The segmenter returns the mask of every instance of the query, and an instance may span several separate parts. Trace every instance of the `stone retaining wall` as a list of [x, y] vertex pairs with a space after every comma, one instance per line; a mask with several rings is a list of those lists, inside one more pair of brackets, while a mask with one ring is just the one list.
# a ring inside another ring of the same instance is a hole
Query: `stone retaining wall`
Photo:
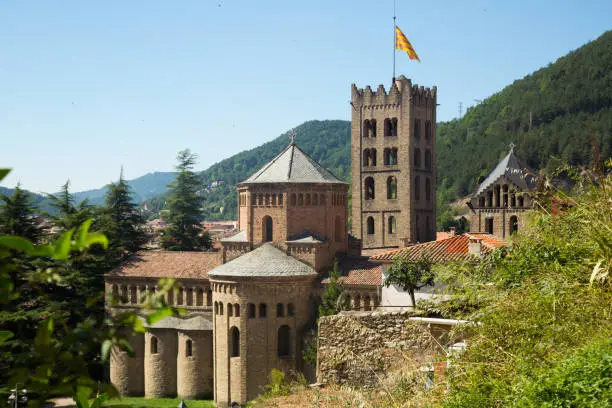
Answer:
[[448, 323], [440, 319], [428, 319], [436, 322], [418, 320], [412, 312], [344, 312], [335, 316], [322, 317], [319, 321], [317, 365], [317, 382], [344, 384], [359, 387], [374, 387], [378, 382], [379, 378], [389, 371], [404, 365], [414, 363], [416, 368], [431, 363], [438, 355], [444, 355], [444, 346], [457, 339], [450, 339], [448, 333], [453, 324]]

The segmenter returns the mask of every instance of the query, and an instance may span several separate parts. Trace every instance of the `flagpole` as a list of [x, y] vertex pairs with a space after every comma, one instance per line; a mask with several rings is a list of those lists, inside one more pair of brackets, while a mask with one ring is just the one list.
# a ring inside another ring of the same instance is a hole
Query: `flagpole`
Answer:
[[394, 38], [393, 55], [393, 67], [392, 86], [395, 82], [396, 59], [396, 39], [397, 41], [396, 34], [396, 4], [395, 0], [393, 2], [393, 34]]

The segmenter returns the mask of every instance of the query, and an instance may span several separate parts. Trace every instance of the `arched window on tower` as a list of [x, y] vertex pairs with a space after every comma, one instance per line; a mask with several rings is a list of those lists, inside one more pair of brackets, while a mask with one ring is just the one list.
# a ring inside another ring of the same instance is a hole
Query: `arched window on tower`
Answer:
[[230, 318], [231, 317], [233, 316], [233, 305], [230, 303], [228, 303], [227, 308], [227, 314]]
[[397, 178], [393, 176], [389, 176], [387, 180], [387, 199], [397, 199]]
[[425, 187], [425, 196], [427, 201], [430, 201], [431, 199], [431, 182], [429, 178], [426, 178]]
[[396, 219], [394, 216], [390, 216], [388, 219], [388, 233], [391, 234], [395, 234], [396, 232]]
[[158, 341], [157, 337], [153, 336], [151, 338], [150, 349], [150, 353], [153, 354], [157, 354], [158, 352]]
[[375, 232], [374, 218], [370, 216], [370, 217], [367, 218], [367, 234], [374, 234]]
[[420, 130], [421, 124], [419, 119], [415, 119], [414, 122], [414, 136], [416, 139], [420, 139], [421, 133], [420, 135]]
[[264, 303], [260, 303], [259, 308], [259, 317], [262, 318], [266, 318], [267, 316], [267, 305]]
[[367, 118], [363, 123], [363, 137], [368, 138], [366, 137], [370, 137], [370, 122]]
[[420, 168], [421, 166], [421, 152], [419, 148], [415, 148], [414, 151], [413, 163], [415, 168]]
[[240, 333], [238, 328], [234, 326], [230, 329], [230, 337], [229, 335], [230, 343], [229, 347], [230, 353], [230, 357], [239, 357], [240, 355]]
[[365, 199], [367, 200], [371, 200], [375, 199], [375, 190], [374, 179], [371, 177], [367, 177], [365, 180], [364, 186], [365, 190]]
[[304, 198], [302, 193], [299, 193], [298, 196], [298, 206], [303, 206], [304, 204]]
[[385, 148], [383, 152], [383, 157], [384, 165], [386, 166], [390, 165], [390, 161], [391, 149], [389, 148]]
[[425, 169], [430, 170], [431, 170], [432, 163], [431, 162], [431, 150], [426, 148], [424, 158]]
[[297, 197], [295, 193], [294, 193], [292, 194], [291, 195], [291, 206], [296, 206], [297, 204]]
[[375, 138], [376, 137], [377, 129], [377, 123], [375, 119], [372, 119], [370, 122], [370, 127], [371, 129], [370, 136]]
[[253, 303], [249, 303], [247, 306], [248, 312], [248, 318], [255, 318], [256, 316], [256, 308], [254, 304]]
[[432, 125], [431, 121], [427, 120], [426, 122], [425, 120], [425, 139], [428, 143], [429, 142], [431, 141], [432, 131]]
[[192, 340], [188, 339], [187, 341], [186, 339], [185, 350], [185, 356], [187, 357], [191, 357], [193, 354], [193, 347]]
[[416, 176], [414, 180], [414, 197], [416, 201], [419, 201], [420, 199], [420, 177], [418, 176]]
[[391, 121], [388, 117], [384, 121], [384, 136], [392, 136]]
[[291, 330], [288, 325], [284, 325], [279, 328], [278, 333], [277, 354], [279, 358], [290, 358], [292, 354], [291, 339]]
[[262, 241], [265, 242], [271, 242], [273, 239], [273, 221], [271, 217], [269, 216], [265, 216], [262, 221]]
[[509, 231], [510, 235], [514, 234], [518, 232], [518, 220], [517, 216], [511, 216], [509, 220]]
[[295, 315], [295, 307], [293, 303], [289, 303], [287, 306], [287, 315], [290, 317], [294, 317]]
[[519, 196], [518, 199], [518, 207], [524, 207], [524, 198], [523, 196]]
[[370, 149], [371, 156], [371, 166], [376, 166], [377, 164], [377, 152], [375, 148], [371, 148], [373, 149]]
[[392, 118], [391, 121], [391, 136], [397, 136], [398, 132], [398, 122], [397, 118]]
[[278, 303], [276, 307], [276, 317], [283, 317], [285, 316], [284, 309], [284, 304], [282, 303]]
[[396, 148], [392, 148], [391, 150], [390, 161], [390, 165], [397, 165], [398, 161], [398, 149]]

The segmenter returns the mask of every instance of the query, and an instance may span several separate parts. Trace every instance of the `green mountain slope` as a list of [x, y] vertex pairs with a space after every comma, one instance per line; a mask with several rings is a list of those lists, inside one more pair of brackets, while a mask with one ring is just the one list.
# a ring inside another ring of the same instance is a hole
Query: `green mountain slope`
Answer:
[[[271, 141], [251, 150], [241, 152], [212, 166], [200, 174], [206, 187], [216, 180], [223, 180], [224, 184], [203, 194], [204, 200], [203, 206], [205, 218], [210, 220], [219, 219], [235, 219], [237, 207], [235, 185], [244, 180], [280, 153], [290, 143], [286, 133]], [[295, 128], [296, 142], [299, 147], [341, 179], [350, 180], [350, 122], [338, 120], [327, 121], [312, 121], [306, 122]]]
[[612, 153], [612, 31], [608, 31], [598, 38], [528, 76], [515, 82], [470, 110], [459, 120], [437, 124], [437, 146], [438, 192], [446, 201], [472, 192], [481, 177], [485, 176], [507, 152], [510, 142], [516, 145], [515, 150], [534, 170], [557, 167], [560, 162], [588, 165], [592, 163], [593, 153], [590, 135], [594, 138], [602, 158], [610, 157]]

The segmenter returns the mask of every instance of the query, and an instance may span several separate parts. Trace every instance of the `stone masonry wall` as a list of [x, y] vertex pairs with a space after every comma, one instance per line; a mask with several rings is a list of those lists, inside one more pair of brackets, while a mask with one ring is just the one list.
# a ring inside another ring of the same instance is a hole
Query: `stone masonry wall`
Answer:
[[435, 355], [442, 351], [438, 342], [445, 343], [445, 329], [409, 320], [414, 315], [410, 312], [344, 312], [338, 315], [323, 317], [319, 320], [317, 367], [317, 381], [363, 387], [375, 387], [379, 377], [408, 359], [415, 361], [417, 365], [430, 363]]

